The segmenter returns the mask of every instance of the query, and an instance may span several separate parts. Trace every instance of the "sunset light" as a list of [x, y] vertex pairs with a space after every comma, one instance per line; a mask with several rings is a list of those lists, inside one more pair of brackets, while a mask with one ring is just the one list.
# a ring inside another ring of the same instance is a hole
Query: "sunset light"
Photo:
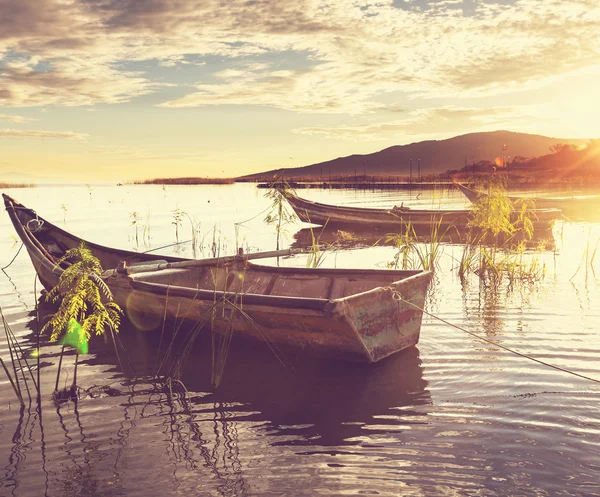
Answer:
[[35, 0], [0, 3], [0, 141], [3, 153], [0, 174], [12, 179], [89, 181], [142, 179], [164, 175], [166, 167], [172, 176], [234, 176], [283, 167], [301, 166], [356, 153], [368, 153], [391, 146], [479, 131], [503, 129], [564, 138], [594, 138], [600, 136], [600, 122], [594, 102], [598, 101], [600, 5], [594, 1], [565, 0], [457, 1], [398, 0], [383, 2], [243, 2], [189, 1], [173, 5], [168, 1], [132, 2]]
[[580, 497], [600, 494], [600, 0], [0, 0], [0, 416], [0, 496], [23, 497], [331, 497], [376, 495], [382, 497]]

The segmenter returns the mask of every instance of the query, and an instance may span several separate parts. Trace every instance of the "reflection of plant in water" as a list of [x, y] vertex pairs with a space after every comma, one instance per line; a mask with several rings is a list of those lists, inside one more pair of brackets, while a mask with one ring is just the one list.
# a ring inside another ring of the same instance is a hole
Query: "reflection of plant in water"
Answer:
[[595, 245], [593, 247], [590, 245], [591, 239], [591, 229], [588, 229], [588, 235], [586, 245], [584, 250], [582, 256], [581, 260], [574, 274], [571, 276], [570, 281], [572, 281], [579, 272], [583, 265], [585, 272], [585, 279], [587, 283], [588, 277], [590, 272], [595, 276], [594, 262], [598, 248], [600, 244], [600, 236], [596, 241]]

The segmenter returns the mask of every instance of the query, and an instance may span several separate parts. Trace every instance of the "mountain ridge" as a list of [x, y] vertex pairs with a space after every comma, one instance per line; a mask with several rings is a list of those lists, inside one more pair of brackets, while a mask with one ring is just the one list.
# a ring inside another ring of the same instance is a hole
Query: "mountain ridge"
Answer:
[[243, 176], [236, 179], [250, 181], [254, 179], [263, 181], [267, 176], [312, 177], [325, 179], [329, 176], [350, 175], [410, 175], [412, 166], [412, 176], [416, 178], [419, 173], [423, 176], [442, 173], [485, 161], [494, 161], [503, 157], [509, 162], [517, 157], [521, 159], [538, 157], [549, 153], [551, 147], [558, 144], [581, 145], [588, 143], [591, 139], [578, 139], [560, 138], [502, 130], [470, 133], [441, 140], [428, 140], [402, 145], [394, 145], [370, 154], [354, 154], [300, 167], [275, 169]]

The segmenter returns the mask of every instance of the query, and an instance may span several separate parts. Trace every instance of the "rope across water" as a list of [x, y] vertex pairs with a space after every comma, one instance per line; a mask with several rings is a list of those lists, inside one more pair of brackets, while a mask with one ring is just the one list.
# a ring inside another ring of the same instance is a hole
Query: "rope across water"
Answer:
[[396, 292], [394, 298], [401, 301], [427, 315], [449, 326], [459, 330], [472, 336], [479, 340], [504, 350], [521, 357], [532, 361], [553, 369], [596, 383], [600, 383], [600, 379], [593, 378], [541, 360], [502, 345], [465, 329], [442, 318], [426, 311], [422, 308], [402, 298], [401, 295]]

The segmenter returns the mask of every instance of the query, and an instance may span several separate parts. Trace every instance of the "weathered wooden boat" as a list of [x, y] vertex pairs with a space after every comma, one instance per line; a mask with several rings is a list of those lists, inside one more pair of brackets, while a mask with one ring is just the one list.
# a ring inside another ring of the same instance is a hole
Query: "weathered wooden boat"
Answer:
[[[368, 362], [374, 362], [417, 343], [419, 339], [424, 302], [432, 274], [427, 271], [289, 268], [254, 264], [249, 259], [282, 255], [285, 251], [241, 255], [216, 259], [190, 260], [174, 257], [160, 257], [110, 248], [86, 241], [87, 246], [107, 269], [102, 276], [133, 325], [153, 323], [157, 329], [165, 316], [203, 322], [216, 309], [213, 327], [217, 331], [233, 331], [251, 337], [332, 357]], [[55, 263], [68, 249], [79, 246], [82, 240], [49, 222], [8, 196], [3, 194], [6, 209], [17, 232], [26, 247], [41, 282], [47, 290], [56, 285], [65, 268]]]
[[[431, 227], [432, 225], [447, 226], [453, 226], [459, 229], [467, 228], [472, 214], [471, 210], [413, 209], [403, 206], [395, 206], [391, 209], [375, 208], [365, 208], [330, 205], [307, 200], [287, 191], [285, 197], [298, 217], [303, 221], [319, 225], [339, 225], [346, 226], [362, 224], [369, 225], [372, 229], [383, 228], [389, 230], [396, 230], [410, 223], [415, 229]], [[560, 209], [535, 209], [531, 211], [534, 223], [540, 227], [547, 226], [554, 220], [560, 217], [561, 213]], [[519, 213], [515, 210], [514, 217], [518, 218]]]
[[[595, 214], [600, 215], [600, 196], [596, 195], [590, 196], [549, 197], [509, 196], [511, 202], [516, 203], [525, 199], [532, 200], [536, 212], [540, 209], [560, 209], [565, 216], [572, 217], [581, 217], [586, 215]], [[454, 184], [473, 204], [480, 198], [488, 193], [469, 188], [459, 183]]]

